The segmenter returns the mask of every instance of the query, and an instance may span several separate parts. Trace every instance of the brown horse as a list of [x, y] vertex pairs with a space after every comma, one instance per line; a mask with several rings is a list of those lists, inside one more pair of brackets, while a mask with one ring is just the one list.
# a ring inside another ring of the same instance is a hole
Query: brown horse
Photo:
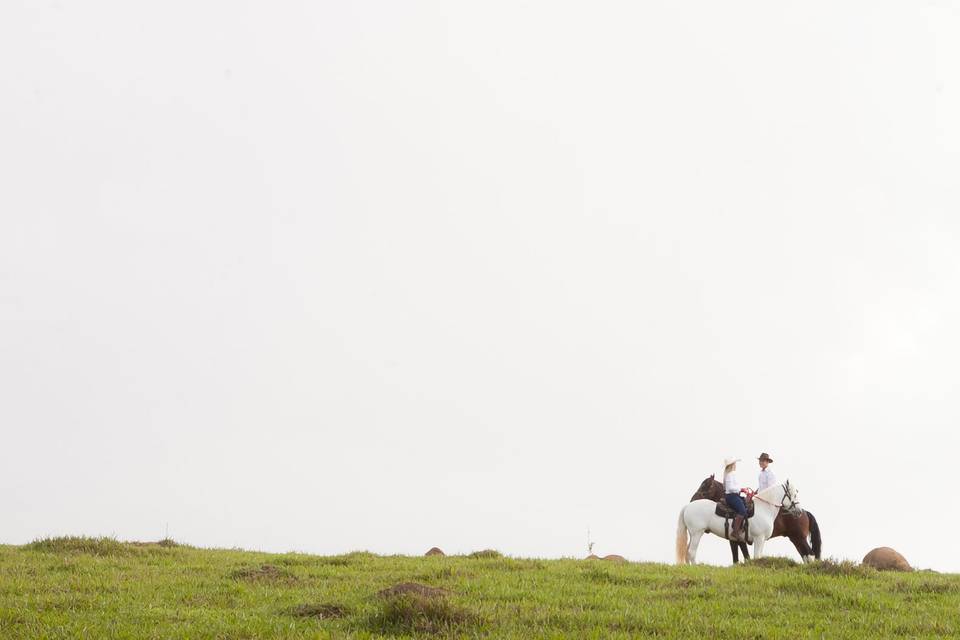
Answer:
[[[793, 516], [783, 511], [778, 514], [774, 522], [774, 529], [771, 537], [788, 537], [794, 545], [802, 559], [806, 560], [811, 555], [817, 559], [821, 559], [822, 543], [820, 531], [817, 521], [813, 514], [805, 510], [798, 516]], [[697, 491], [691, 498], [691, 502], [700, 499], [707, 499], [723, 503], [725, 494], [723, 484], [717, 480], [711, 475], [704, 480]], [[734, 564], [739, 561], [739, 551], [743, 552], [744, 559], [750, 559], [746, 543], [742, 542], [738, 543], [731, 541], [730, 545]]]

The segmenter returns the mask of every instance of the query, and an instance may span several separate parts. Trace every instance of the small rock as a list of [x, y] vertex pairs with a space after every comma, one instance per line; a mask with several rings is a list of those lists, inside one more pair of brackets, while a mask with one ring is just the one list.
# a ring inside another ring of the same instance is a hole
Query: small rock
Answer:
[[888, 547], [880, 547], [872, 550], [863, 558], [862, 564], [881, 570], [904, 571], [908, 572], [913, 570], [905, 558], [899, 553], [893, 549]]
[[445, 554], [442, 550], [437, 547], [433, 547], [426, 552], [425, 556], [445, 556]]

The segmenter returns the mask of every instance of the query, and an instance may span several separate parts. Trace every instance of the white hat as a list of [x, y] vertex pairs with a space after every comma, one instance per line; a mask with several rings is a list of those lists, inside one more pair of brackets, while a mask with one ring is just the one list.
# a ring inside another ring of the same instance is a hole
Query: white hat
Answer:
[[731, 457], [724, 459], [724, 467], [730, 466], [730, 465], [740, 461], [740, 459], [736, 459]]

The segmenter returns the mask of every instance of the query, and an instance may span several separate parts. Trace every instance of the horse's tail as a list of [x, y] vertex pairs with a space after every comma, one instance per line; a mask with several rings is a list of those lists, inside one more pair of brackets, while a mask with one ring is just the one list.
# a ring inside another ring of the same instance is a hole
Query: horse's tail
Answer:
[[687, 527], [685, 523], [684, 514], [686, 507], [681, 510], [678, 521], [676, 541], [676, 564], [687, 564], [688, 560], [688, 534]]
[[812, 513], [806, 510], [806, 514], [808, 518], [813, 552], [816, 559], [821, 559], [822, 541], [820, 529], [816, 519]]

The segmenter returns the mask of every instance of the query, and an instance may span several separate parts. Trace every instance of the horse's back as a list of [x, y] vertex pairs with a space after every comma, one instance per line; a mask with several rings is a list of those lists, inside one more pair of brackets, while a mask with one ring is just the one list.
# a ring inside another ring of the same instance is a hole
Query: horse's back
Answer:
[[685, 519], [688, 527], [697, 527], [708, 528], [715, 516], [716, 502], [708, 499], [701, 499], [690, 502], [684, 508]]
[[810, 534], [810, 525], [806, 510], [796, 517], [781, 510], [778, 514], [774, 522], [774, 530], [771, 537], [779, 537], [777, 536], [792, 537], [796, 536], [806, 539]]

